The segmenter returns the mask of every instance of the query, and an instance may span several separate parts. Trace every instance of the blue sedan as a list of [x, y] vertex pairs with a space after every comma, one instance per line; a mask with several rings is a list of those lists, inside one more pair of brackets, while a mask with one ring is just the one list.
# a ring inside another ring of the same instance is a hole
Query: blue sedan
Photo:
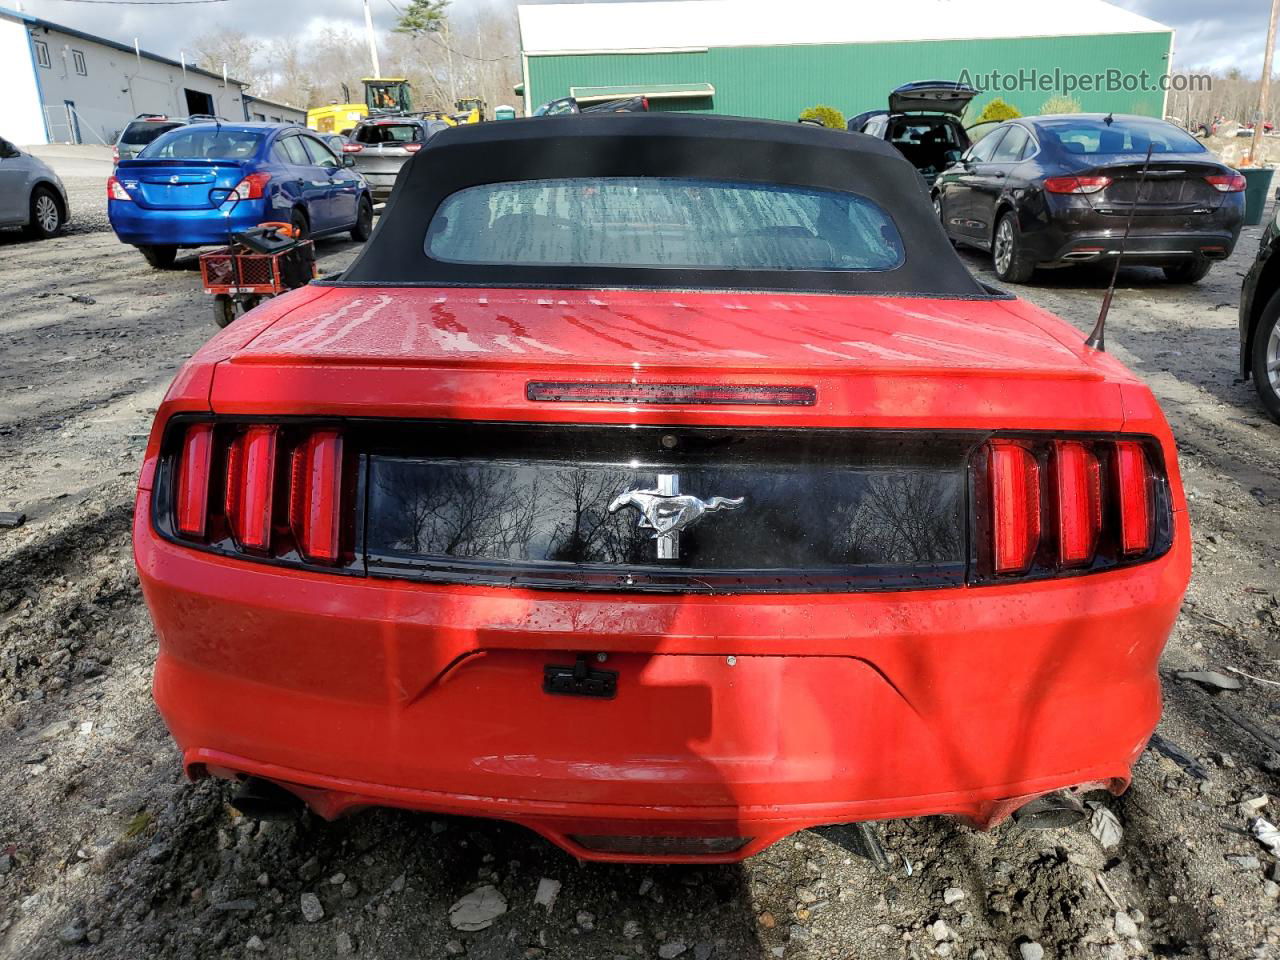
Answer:
[[368, 185], [346, 160], [309, 131], [294, 125], [210, 122], [186, 125], [157, 137], [136, 159], [122, 160], [108, 183], [108, 216], [119, 240], [136, 246], [154, 267], [171, 267], [179, 248], [228, 243], [230, 235], [268, 221], [291, 223], [302, 236], [318, 237], [347, 231], [355, 241], [365, 241], [372, 231], [373, 205]]

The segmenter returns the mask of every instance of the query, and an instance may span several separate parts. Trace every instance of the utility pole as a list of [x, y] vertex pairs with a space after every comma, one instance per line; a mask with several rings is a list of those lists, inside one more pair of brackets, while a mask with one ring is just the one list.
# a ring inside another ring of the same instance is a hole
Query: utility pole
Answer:
[[[381, 72], [371, 14], [369, 0], [363, 0], [365, 27], [373, 71], [373, 78], [381, 78]], [[1280, 5], [1280, 0], [1275, 1]]]
[[1277, 23], [1280, 19], [1280, 0], [1273, 0], [1266, 43], [1258, 104], [1251, 150], [1251, 164], [1256, 167], [1264, 165], [1262, 149], [1264, 132], [1264, 125], [1268, 103], [1269, 88], [1271, 80], [1274, 49], [1276, 44]]

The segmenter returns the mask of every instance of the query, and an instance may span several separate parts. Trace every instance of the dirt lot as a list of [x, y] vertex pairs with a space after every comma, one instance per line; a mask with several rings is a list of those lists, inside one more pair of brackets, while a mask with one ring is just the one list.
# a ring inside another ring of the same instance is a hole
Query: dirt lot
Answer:
[[[491, 823], [374, 812], [339, 823], [255, 824], [231, 815], [220, 783], [188, 784], [148, 694], [153, 639], [130, 559], [129, 528], [133, 483], [154, 407], [179, 363], [215, 331], [193, 270], [154, 273], [81, 206], [77, 233], [39, 244], [0, 234], [0, 508], [27, 512], [25, 527], [0, 533], [0, 858], [0, 957], [168, 957], [601, 958], [846, 958], [1280, 957], [1277, 862], [1247, 831], [1255, 813], [1277, 820], [1279, 759], [1230, 715], [1280, 736], [1280, 687], [1247, 680], [1239, 691], [1216, 693], [1171, 676], [1177, 670], [1233, 667], [1280, 682], [1280, 429], [1264, 418], [1236, 372], [1236, 313], [1241, 272], [1257, 247], [1258, 229], [1247, 230], [1235, 257], [1193, 290], [1168, 286], [1156, 271], [1125, 271], [1108, 343], [1156, 389], [1178, 437], [1194, 529], [1195, 574], [1184, 611], [1166, 654], [1167, 708], [1160, 732], [1199, 762], [1203, 779], [1149, 750], [1126, 797], [1103, 804], [1123, 832], [1105, 848], [1087, 829], [1027, 833], [1009, 825], [983, 835], [939, 819], [883, 825], [890, 864], [884, 871], [859, 856], [849, 827], [804, 832], [739, 867], [690, 869], [583, 866], [520, 829]], [[1086, 329], [1095, 314], [1104, 277], [1059, 272], [1020, 292]], [[508, 908], [487, 930], [462, 934], [449, 925], [449, 906], [485, 883], [496, 887]], [[321, 246], [323, 268], [336, 270], [354, 255], [355, 245], [337, 240]], [[550, 910], [533, 899], [543, 877], [563, 885]], [[96, 181], [70, 184], [86, 205], [102, 190]]]

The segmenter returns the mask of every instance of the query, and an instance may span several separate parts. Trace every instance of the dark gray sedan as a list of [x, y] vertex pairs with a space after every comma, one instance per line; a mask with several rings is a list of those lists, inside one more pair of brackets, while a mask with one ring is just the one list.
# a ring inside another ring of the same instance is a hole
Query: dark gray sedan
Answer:
[[[1002, 124], [974, 144], [939, 176], [932, 189], [935, 209], [951, 240], [991, 251], [996, 274], [1006, 282], [1026, 282], [1037, 268], [1092, 262], [1113, 262], [1121, 253], [1121, 238], [1132, 212], [1132, 231], [1122, 253], [1125, 264], [1159, 266], [1171, 282], [1194, 283], [1231, 254], [1242, 227], [1244, 178], [1219, 160], [1194, 137], [1168, 122], [1138, 116], [1073, 114], [1022, 118]], [[1140, 193], [1138, 187], [1149, 146], [1152, 158]]]
[[390, 195], [397, 175], [406, 161], [421, 148], [430, 137], [449, 126], [442, 121], [411, 117], [385, 117], [363, 121], [356, 126], [343, 149], [345, 154], [354, 158], [356, 170], [364, 176], [369, 185], [375, 202], [385, 201]]

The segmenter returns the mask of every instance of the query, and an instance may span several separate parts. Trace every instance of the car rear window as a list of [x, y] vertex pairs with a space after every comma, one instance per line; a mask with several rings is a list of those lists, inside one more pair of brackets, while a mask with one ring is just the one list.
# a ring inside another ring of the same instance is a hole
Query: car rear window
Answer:
[[120, 138], [120, 143], [132, 146], [142, 146], [150, 143], [156, 139], [162, 134], [185, 125], [179, 122], [149, 121], [134, 121], [127, 125]]
[[263, 139], [263, 133], [252, 131], [240, 131], [215, 128], [195, 128], [187, 127], [169, 133], [155, 140], [139, 154], [139, 159], [239, 159], [251, 157], [256, 153]]
[[567, 178], [493, 183], [466, 188], [447, 197], [434, 214], [426, 233], [426, 253], [433, 259], [450, 263], [550, 266], [605, 266], [782, 271], [889, 271], [904, 263], [904, 243], [892, 219], [875, 203], [859, 194], [793, 186], [687, 178]]
[[403, 143], [423, 140], [421, 127], [417, 124], [407, 123], [378, 123], [357, 127], [353, 139], [363, 144]]
[[1145, 155], [1150, 144], [1153, 153], [1197, 153], [1206, 150], [1195, 138], [1173, 125], [1160, 121], [1133, 119], [1117, 119], [1108, 124], [1104, 120], [1066, 119], [1051, 121], [1041, 121], [1038, 126], [1050, 141], [1058, 143], [1068, 153], [1084, 155]]

